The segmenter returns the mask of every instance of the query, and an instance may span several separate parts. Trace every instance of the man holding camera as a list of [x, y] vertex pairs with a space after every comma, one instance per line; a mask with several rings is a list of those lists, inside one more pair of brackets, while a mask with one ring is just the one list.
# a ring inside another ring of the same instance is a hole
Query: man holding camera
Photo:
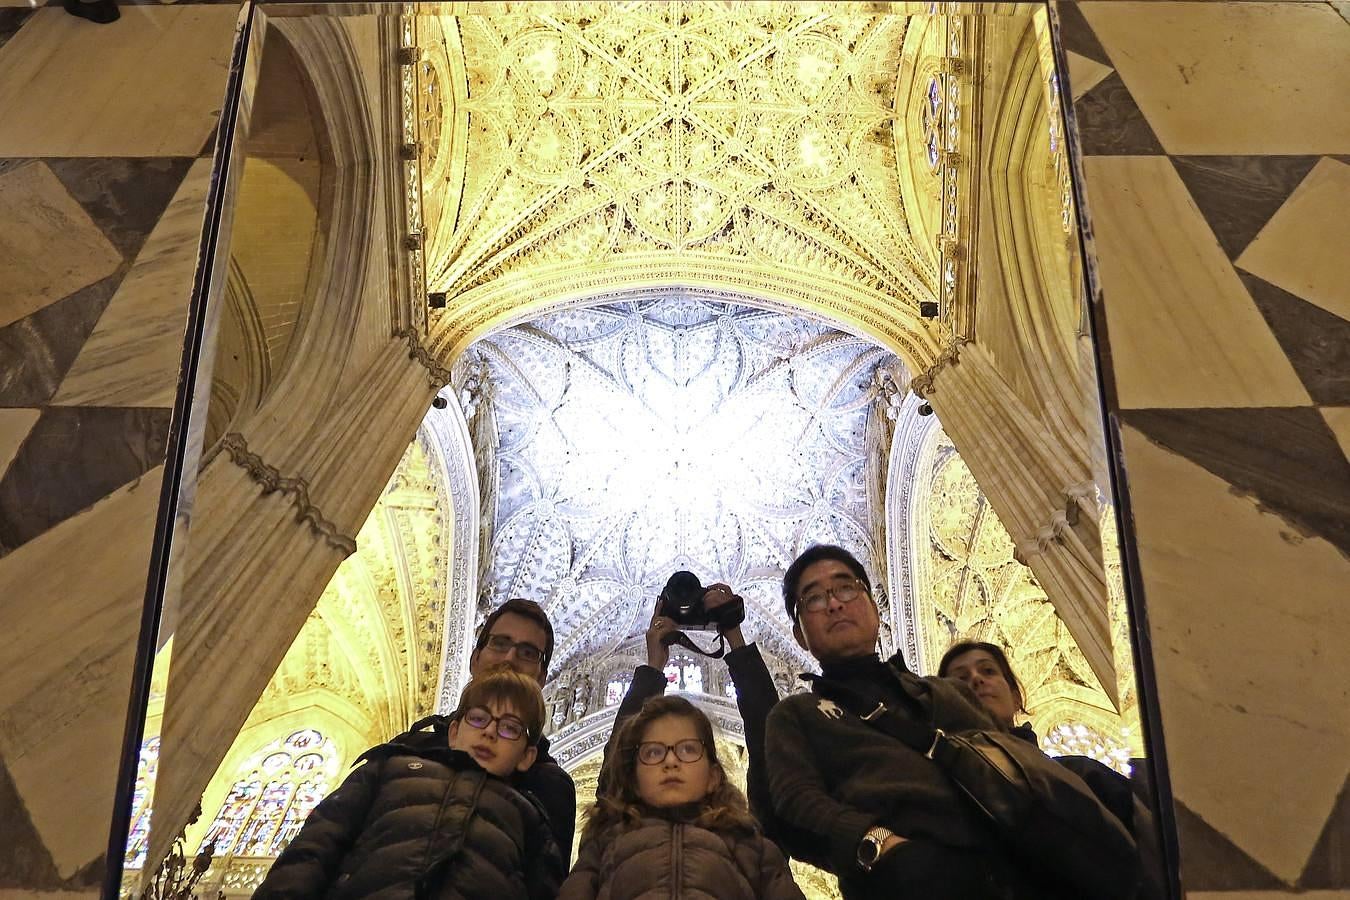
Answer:
[[[777, 690], [756, 645], [746, 644], [739, 623], [718, 632], [724, 637], [729, 648], [724, 657], [736, 694], [737, 705], [743, 721], [748, 756], [747, 773], [747, 798], [751, 808], [771, 838], [768, 813], [770, 809], [767, 778], [764, 761], [765, 724], [770, 710], [778, 700]], [[611, 741], [626, 720], [637, 713], [648, 699], [663, 695], [668, 681], [663, 668], [668, 664], [670, 637], [681, 628], [674, 619], [662, 614], [666, 593], [662, 594], [646, 634], [647, 664], [636, 667], [630, 686], [617, 711]], [[742, 601], [727, 584], [714, 583], [702, 591], [702, 605], [710, 620], [717, 621], [719, 608]]]

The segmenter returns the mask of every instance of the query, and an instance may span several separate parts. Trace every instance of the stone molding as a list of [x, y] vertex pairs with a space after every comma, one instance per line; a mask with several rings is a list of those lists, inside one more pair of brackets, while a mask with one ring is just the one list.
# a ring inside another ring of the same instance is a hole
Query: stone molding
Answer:
[[245, 470], [253, 480], [263, 487], [263, 494], [279, 492], [290, 495], [296, 510], [296, 522], [307, 522], [311, 529], [329, 545], [349, 556], [356, 552], [357, 546], [355, 538], [341, 532], [309, 499], [309, 483], [302, 477], [285, 476], [275, 467], [268, 464], [259, 456], [249, 450], [244, 436], [236, 431], [223, 436], [209, 456], [203, 462], [203, 466], [221, 451], [227, 452], [233, 462]]

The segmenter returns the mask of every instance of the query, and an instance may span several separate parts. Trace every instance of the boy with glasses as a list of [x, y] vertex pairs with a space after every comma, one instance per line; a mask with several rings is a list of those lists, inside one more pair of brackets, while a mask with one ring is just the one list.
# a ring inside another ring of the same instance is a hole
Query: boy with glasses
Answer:
[[367, 751], [358, 761], [364, 763], [313, 811], [302, 830], [279, 857], [254, 896], [263, 899], [332, 896], [359, 898], [378, 894], [381, 900], [412, 898], [520, 898], [524, 900], [555, 897], [566, 868], [540, 802], [516, 785], [514, 777], [529, 770], [536, 759], [546, 712], [538, 681], [504, 666], [474, 678], [464, 690], [456, 714]]
[[[484, 672], [500, 666], [506, 666], [534, 680], [542, 687], [546, 680], [548, 666], [554, 647], [554, 637], [551, 623], [543, 609], [533, 601], [517, 598], [506, 601], [491, 612], [479, 630], [470, 659], [470, 674], [475, 678]], [[540, 737], [532, 764], [516, 777], [519, 785], [537, 798], [546, 810], [555, 840], [564, 859], [570, 859], [573, 845], [576, 815], [576, 795], [574, 782], [550, 754], [548, 738]], [[439, 721], [442, 717], [432, 717], [415, 724], [414, 729], [425, 723]]]

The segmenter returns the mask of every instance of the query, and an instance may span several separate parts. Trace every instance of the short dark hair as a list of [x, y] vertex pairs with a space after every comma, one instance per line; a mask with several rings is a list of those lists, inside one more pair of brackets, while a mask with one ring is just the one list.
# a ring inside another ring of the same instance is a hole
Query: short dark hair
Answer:
[[514, 614], [530, 620], [539, 625], [546, 634], [546, 639], [541, 666], [540, 677], [541, 682], [545, 678], [554, 647], [554, 634], [552, 624], [542, 607], [534, 601], [518, 598], [513, 598], [506, 601], [490, 613], [479, 630], [473, 651], [477, 653], [483, 649], [492, 633], [492, 628], [503, 615]]
[[471, 707], [486, 707], [493, 702], [512, 708], [526, 728], [528, 746], [537, 744], [542, 734], [546, 714], [541, 688], [536, 680], [513, 670], [509, 666], [501, 665], [470, 681], [463, 691], [454, 718], [458, 719]]
[[945, 652], [940, 662], [937, 673], [939, 677], [946, 677], [951, 664], [959, 657], [974, 651], [985, 651], [992, 657], [1003, 675], [1017, 702], [1017, 711], [1025, 713], [1025, 696], [1022, 686], [1011, 665], [1003, 648], [990, 642], [968, 640], [955, 643]]
[[865, 569], [859, 560], [847, 550], [837, 545], [816, 544], [808, 548], [794, 560], [783, 576], [782, 590], [785, 607], [789, 620], [795, 621], [798, 586], [803, 574], [808, 567], [820, 561], [833, 560], [844, 563], [871, 593], [871, 584]]

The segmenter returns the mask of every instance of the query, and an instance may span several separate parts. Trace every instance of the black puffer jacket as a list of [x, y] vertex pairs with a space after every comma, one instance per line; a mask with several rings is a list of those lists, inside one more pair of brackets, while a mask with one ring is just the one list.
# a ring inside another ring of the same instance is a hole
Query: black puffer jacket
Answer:
[[631, 827], [610, 830], [598, 840], [584, 841], [576, 865], [561, 889], [559, 900], [740, 900], [803, 900], [803, 895], [795, 883], [781, 851], [758, 832], [719, 832], [652, 814]]
[[363, 764], [314, 809], [302, 830], [281, 854], [253, 897], [263, 900], [298, 900], [308, 898], [403, 900], [409, 898], [524, 900], [555, 897], [565, 868], [541, 806], [532, 796], [485, 772], [468, 754], [449, 749], [443, 729], [408, 734], [362, 754]]

